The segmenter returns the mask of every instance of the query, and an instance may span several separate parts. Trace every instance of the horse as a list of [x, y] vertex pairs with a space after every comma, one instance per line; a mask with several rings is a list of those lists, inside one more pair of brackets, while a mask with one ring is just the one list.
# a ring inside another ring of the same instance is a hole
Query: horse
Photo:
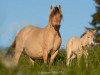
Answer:
[[[88, 54], [88, 50], [87, 49], [92, 46], [94, 45], [94, 41], [93, 38], [94, 40], [94, 35], [96, 31], [95, 30], [87, 29], [89, 30], [85, 30], [85, 31], [81, 36], [80, 38], [79, 38], [75, 36], [71, 38], [67, 41], [66, 49], [67, 55], [66, 65], [69, 66], [69, 65], [74, 58], [77, 57], [78, 61], [79, 61], [83, 54], [87, 60]], [[86, 65], [87, 65], [87, 64], [86, 63]]]
[[49, 53], [51, 55], [50, 60], [50, 62], [49, 63], [52, 64], [55, 58], [58, 53], [58, 48], [59, 50], [62, 41], [61, 36], [59, 31], [60, 29], [61, 19], [62, 21], [63, 15], [61, 10], [61, 6], [59, 5], [60, 6], [55, 6], [51, 5], [50, 9], [50, 13], [49, 18], [48, 25], [42, 28], [30, 25], [28, 25], [21, 29], [17, 34], [11, 46], [6, 54], [6, 57], [9, 61], [10, 59], [8, 58], [11, 58], [13, 63], [15, 64], [13, 65], [17, 65], [20, 57], [23, 52], [29, 56], [30, 60], [32, 63], [33, 64], [34, 64], [34, 60], [37, 59], [42, 59], [46, 65], [48, 62], [47, 63]]

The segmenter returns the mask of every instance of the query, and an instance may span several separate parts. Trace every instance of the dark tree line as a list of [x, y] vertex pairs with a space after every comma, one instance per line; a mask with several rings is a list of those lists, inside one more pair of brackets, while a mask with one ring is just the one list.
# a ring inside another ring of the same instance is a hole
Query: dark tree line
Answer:
[[97, 43], [100, 43], [100, 0], [94, 0], [96, 4], [96, 12], [92, 15], [92, 19], [93, 18], [91, 23], [92, 29], [96, 29], [95, 40]]

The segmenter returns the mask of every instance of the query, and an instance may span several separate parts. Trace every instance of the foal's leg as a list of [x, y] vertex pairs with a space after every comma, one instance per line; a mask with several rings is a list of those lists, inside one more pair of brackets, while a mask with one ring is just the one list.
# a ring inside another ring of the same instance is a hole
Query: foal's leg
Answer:
[[84, 54], [85, 59], [86, 67], [88, 67], [88, 60], [87, 62], [88, 55], [88, 51], [86, 49], [83, 54]]
[[76, 55], [74, 53], [71, 58], [71, 62], [75, 57], [76, 59]]
[[73, 54], [72, 51], [68, 50], [70, 51], [67, 51], [67, 57], [66, 64], [68, 67], [71, 62], [71, 58]]
[[80, 66], [80, 60], [82, 56], [82, 51], [79, 51], [77, 54], [78, 66]]

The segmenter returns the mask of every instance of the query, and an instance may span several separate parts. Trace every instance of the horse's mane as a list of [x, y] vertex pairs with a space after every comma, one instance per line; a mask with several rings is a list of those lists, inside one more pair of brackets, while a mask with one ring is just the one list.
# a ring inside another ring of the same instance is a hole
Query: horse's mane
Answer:
[[61, 11], [57, 6], [55, 7], [54, 8], [51, 12], [49, 16], [49, 20], [51, 20], [54, 15], [58, 14], [62, 15], [59, 17], [63, 18], [63, 16]]

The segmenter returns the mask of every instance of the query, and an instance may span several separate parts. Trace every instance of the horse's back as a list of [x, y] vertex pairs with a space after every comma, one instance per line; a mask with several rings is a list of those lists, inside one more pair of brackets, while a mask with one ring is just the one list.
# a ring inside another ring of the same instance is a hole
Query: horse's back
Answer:
[[39, 27], [37, 27], [30, 25], [28, 25], [26, 26], [19, 31], [17, 35], [24, 33], [23, 34], [30, 32], [32, 29], [39, 29]]
[[32, 30], [40, 29], [41, 28], [30, 25], [28, 25], [26, 26], [19, 31], [16, 36], [16, 39], [21, 39], [25, 40], [26, 38]]

